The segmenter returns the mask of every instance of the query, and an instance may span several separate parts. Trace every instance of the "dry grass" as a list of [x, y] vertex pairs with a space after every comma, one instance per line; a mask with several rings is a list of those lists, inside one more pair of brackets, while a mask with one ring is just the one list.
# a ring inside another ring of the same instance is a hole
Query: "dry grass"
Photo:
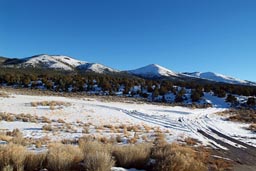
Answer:
[[229, 110], [222, 112], [216, 114], [218, 114], [222, 116], [228, 116], [227, 120], [233, 121], [236, 122], [250, 123], [251, 125], [246, 129], [253, 131], [251, 132], [256, 132], [256, 110], [242, 109], [238, 110], [232, 109], [233, 110]]
[[5, 92], [0, 92], [0, 97], [5, 98], [9, 98], [10, 96]]
[[[147, 144], [147, 143], [131, 145], [132, 144], [124, 145], [103, 144], [97, 141], [91, 136], [84, 137], [79, 140], [79, 147], [72, 145], [67, 145], [58, 143], [50, 144], [47, 153], [35, 153], [29, 152], [25, 147], [16, 144], [0, 145], [0, 170], [21, 171], [25, 170], [30, 171], [38, 170], [45, 168], [51, 171], [68, 171], [75, 170], [98, 171], [110, 171], [112, 166], [118, 166], [126, 168], [133, 168], [157, 171], [204, 171], [209, 169], [213, 171], [222, 170], [230, 170], [232, 166], [232, 163], [220, 158], [212, 157], [210, 151], [203, 147], [192, 147], [184, 145], [172, 144]], [[19, 134], [15, 130], [12, 135]], [[159, 138], [163, 139], [160, 133]], [[155, 162], [150, 162], [152, 160]]]
[[64, 120], [59, 118], [57, 121], [59, 123], [65, 123], [65, 121]]
[[187, 145], [192, 146], [194, 146], [200, 143], [198, 140], [190, 137], [188, 137], [184, 139], [184, 141]]
[[207, 168], [204, 163], [196, 158], [197, 154], [192, 148], [178, 145], [179, 144], [166, 144], [168, 145], [160, 146], [155, 146], [153, 150], [153, 158], [154, 158], [156, 162], [153, 166], [153, 170], [160, 171], [171, 171], [169, 170], [176, 171], [207, 171]]
[[165, 138], [165, 134], [161, 133], [157, 133], [155, 136], [154, 144], [158, 146], [163, 146], [167, 144], [167, 142]]
[[113, 147], [113, 150], [112, 155], [113, 155], [117, 165], [118, 166], [126, 168], [135, 168], [142, 169], [146, 166], [148, 161], [149, 161], [151, 150], [151, 145], [149, 144], [135, 144], [137, 145], [118, 146]]
[[25, 169], [23, 170], [28, 171], [40, 170], [44, 168], [43, 165], [46, 159], [46, 153], [35, 153], [31, 152], [27, 154], [25, 162]]
[[3, 141], [9, 142], [14, 138], [11, 136], [9, 136], [4, 133], [0, 133], [0, 140]]
[[67, 107], [71, 105], [72, 104], [68, 102], [58, 101], [39, 101], [35, 102], [32, 102], [30, 103], [32, 107], [45, 106], [49, 106], [49, 109], [52, 110], [56, 109], [56, 107], [58, 108]]
[[0, 166], [1, 170], [7, 170], [11, 168], [13, 168], [13, 170], [19, 171], [23, 171], [24, 169], [25, 161], [27, 153], [27, 151], [23, 146], [14, 144], [12, 144], [12, 143], [0, 148]]
[[53, 129], [51, 125], [52, 124], [46, 124], [48, 125], [44, 125], [42, 128], [42, 130], [47, 131], [53, 131]]
[[87, 138], [85, 137], [79, 140], [79, 146], [84, 155], [83, 166], [83, 168], [87, 171], [110, 171], [112, 166], [114, 166], [114, 161], [111, 156], [111, 146], [106, 144], [101, 143], [97, 141], [91, 141], [91, 138]]
[[233, 110], [228, 110], [217, 114], [224, 116], [222, 115], [228, 115], [228, 120], [239, 122], [250, 123], [256, 123], [256, 110], [248, 110], [244, 109], [239, 110], [231, 109]]
[[11, 136], [12, 138], [10, 141], [15, 144], [25, 145], [27, 144], [27, 140], [23, 138], [23, 136], [22, 131], [21, 133], [19, 129], [13, 129], [15, 130], [6, 132], [7, 137], [8, 136]]
[[38, 102], [33, 102], [29, 103], [32, 104], [30, 105], [34, 107], [41, 106], [66, 106], [66, 107], [71, 105], [72, 104], [68, 102], [58, 101], [36, 101]]
[[110, 153], [102, 151], [97, 151], [93, 153], [86, 153], [84, 159], [83, 163], [83, 167], [85, 171], [111, 171], [111, 167], [113, 167], [115, 162], [114, 161], [111, 156]]
[[44, 116], [43, 116], [40, 118], [42, 123], [51, 123], [52, 121], [48, 118]]
[[85, 126], [84, 125], [82, 132], [82, 133], [87, 134], [91, 133], [90, 132], [90, 131], [89, 127]]
[[256, 132], [256, 124], [251, 124], [248, 129], [254, 132], [255, 134]]
[[54, 143], [56, 144], [52, 144], [49, 146], [49, 150], [47, 154], [47, 168], [54, 171], [69, 171], [77, 165], [82, 160], [83, 156], [83, 155], [80, 149], [77, 147], [70, 145], [65, 145], [58, 143]]
[[116, 141], [117, 143], [121, 143], [123, 141], [121, 136], [119, 135], [116, 136]]
[[79, 146], [83, 153], [83, 154], [87, 154], [96, 152], [97, 151], [110, 152], [111, 150], [111, 146], [107, 144], [104, 144], [100, 142], [96, 141], [92, 141], [91, 138], [81, 138], [78, 143], [79, 143]]
[[12, 122], [16, 120], [16, 116], [14, 114], [8, 113], [2, 112], [4, 113], [0, 113], [0, 120], [3, 120], [8, 122]]

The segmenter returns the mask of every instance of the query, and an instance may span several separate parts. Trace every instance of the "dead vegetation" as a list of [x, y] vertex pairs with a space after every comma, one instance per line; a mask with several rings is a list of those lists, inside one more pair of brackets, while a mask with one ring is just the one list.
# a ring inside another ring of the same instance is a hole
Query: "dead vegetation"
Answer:
[[5, 92], [0, 91], [0, 97], [5, 98], [9, 98], [10, 96]]
[[256, 110], [244, 109], [230, 109], [232, 110], [228, 110], [217, 114], [224, 116], [227, 116], [227, 120], [237, 122], [247, 123], [251, 124], [247, 129], [252, 131], [255, 132], [256, 132]]
[[256, 132], [256, 124], [251, 124], [248, 129], [254, 132], [255, 134]]
[[[159, 134], [158, 139], [155, 143], [143, 143], [131, 145], [132, 144], [122, 145], [106, 143], [107, 144], [102, 143], [90, 136], [80, 138], [78, 142], [72, 142], [74, 143], [78, 143], [78, 146], [68, 144], [54, 143], [48, 145], [48, 151], [37, 153], [29, 151], [23, 146], [18, 144], [10, 143], [6, 145], [0, 145], [0, 170], [2, 171], [6, 170], [13, 171], [24, 171], [22, 170], [30, 171], [39, 170], [45, 168], [50, 171], [74, 171], [78, 170], [97, 171], [110, 171], [112, 166], [117, 166], [127, 168], [132, 168], [143, 169], [153, 171], [205, 171], [210, 167], [212, 171], [223, 170], [227, 170], [231, 168], [230, 162], [220, 158], [217, 159], [211, 156], [211, 152], [203, 147], [191, 147], [186, 145], [172, 144], [167, 143], [164, 139], [164, 137]], [[157, 142], [165, 142], [165, 143], [158, 144]]]
[[58, 108], [67, 107], [71, 105], [72, 104], [68, 102], [58, 101], [35, 101], [37, 102], [32, 102], [30, 103], [32, 107], [45, 106], [47, 106], [52, 110], [56, 109], [58, 106]]
[[150, 158], [151, 150], [151, 144], [138, 144], [134, 145], [120, 146], [115, 146], [113, 149], [112, 154], [114, 157], [114, 158], [116, 161], [117, 166], [128, 168], [133, 168], [144, 169], [147, 164]]

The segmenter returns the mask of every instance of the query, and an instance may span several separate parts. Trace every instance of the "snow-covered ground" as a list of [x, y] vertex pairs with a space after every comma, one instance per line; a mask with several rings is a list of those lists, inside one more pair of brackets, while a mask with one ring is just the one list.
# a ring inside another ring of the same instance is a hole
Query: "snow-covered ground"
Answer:
[[[76, 131], [72, 132], [64, 132], [55, 133], [42, 130], [45, 123], [35, 123], [16, 121], [12, 122], [4, 121], [0, 121], [0, 130], [11, 130], [17, 128], [21, 130], [25, 136], [29, 137], [38, 138], [45, 136], [55, 139], [68, 139], [81, 137], [85, 134], [82, 132], [81, 123], [86, 124], [90, 123], [89, 132], [91, 134], [99, 134], [102, 136], [110, 136], [114, 133], [108, 131], [99, 132], [94, 129], [93, 128], [105, 125], [146, 125], [152, 128], [158, 128], [168, 133], [166, 135], [168, 141], [173, 141], [187, 137], [192, 137], [198, 139], [205, 145], [213, 145], [225, 149], [225, 148], [199, 133], [198, 130], [202, 130], [217, 139], [236, 147], [244, 147], [230, 140], [224, 138], [214, 133], [212, 130], [215, 130], [223, 134], [248, 144], [256, 146], [255, 134], [243, 128], [249, 125], [224, 120], [224, 118], [214, 113], [219, 112], [227, 109], [228, 106], [223, 99], [215, 97], [210, 94], [205, 95], [206, 100], [214, 104], [212, 108], [197, 109], [175, 106], [175, 107], [159, 105], [113, 102], [105, 101], [95, 98], [71, 98], [51, 96], [35, 96], [12, 94], [10, 98], [6, 98], [0, 97], [0, 112], [4, 112], [16, 114], [26, 114], [37, 115], [39, 118], [43, 116], [53, 120], [63, 119], [66, 123], [70, 123]], [[37, 102], [40, 101], [58, 101], [67, 102], [71, 104], [70, 106], [64, 106], [53, 110], [45, 106], [31, 106], [31, 102]], [[51, 124], [56, 127], [61, 123], [53, 123]]]

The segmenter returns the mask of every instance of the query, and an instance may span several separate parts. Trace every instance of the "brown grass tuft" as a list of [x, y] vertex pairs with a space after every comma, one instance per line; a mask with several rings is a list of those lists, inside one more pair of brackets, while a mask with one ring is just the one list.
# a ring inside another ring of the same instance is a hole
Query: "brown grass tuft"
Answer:
[[25, 169], [23, 170], [30, 171], [31, 171], [43, 169], [43, 165], [45, 161], [46, 157], [46, 153], [36, 153], [30, 152], [29, 154], [28, 152], [25, 162]]
[[256, 133], [256, 124], [251, 124], [248, 129], [251, 130], [251, 131]]
[[12, 169], [18, 171], [22, 171], [24, 170], [24, 166], [27, 153], [26, 149], [22, 146], [21, 145], [13, 144], [12, 143], [0, 148], [0, 166], [1, 170], [7, 170], [11, 168], [14, 168]]
[[82, 160], [83, 156], [83, 155], [80, 149], [77, 147], [70, 145], [64, 145], [59, 143], [56, 143], [49, 145], [49, 150], [47, 154], [47, 168], [51, 170], [58, 171], [69, 171]]
[[114, 161], [111, 156], [108, 152], [103, 152], [97, 151], [94, 153], [89, 153], [85, 154], [84, 160], [83, 162], [83, 166], [86, 171], [111, 171], [111, 169], [114, 165], [115, 162]]
[[121, 146], [117, 146], [113, 147], [113, 151], [112, 154], [114, 157], [116, 161], [117, 166], [123, 167], [126, 168], [132, 168], [143, 169], [146, 165], [149, 160], [150, 156], [151, 149], [151, 145], [149, 144], [137, 144], [135, 145]]
[[160, 171], [170, 171], [168, 170], [177, 171], [205, 171], [208, 169], [207, 168], [202, 161], [201, 161], [196, 158], [197, 154], [192, 148], [183, 146], [176, 144], [168, 144], [164, 146], [156, 146], [153, 150], [153, 157], [156, 161], [155, 165], [153, 166], [153, 170]]

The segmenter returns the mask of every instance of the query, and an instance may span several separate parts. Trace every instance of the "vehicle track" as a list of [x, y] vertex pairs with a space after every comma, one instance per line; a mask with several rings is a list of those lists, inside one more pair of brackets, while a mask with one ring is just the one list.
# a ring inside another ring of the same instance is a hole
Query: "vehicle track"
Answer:
[[167, 117], [157, 116], [153, 116], [149, 115], [139, 112], [124, 112], [129, 115], [141, 120], [148, 121], [155, 124], [162, 126], [162, 125], [169, 128], [181, 130], [186, 130], [186, 132], [192, 132], [198, 136], [199, 134], [209, 141], [212, 145], [216, 147], [219, 155], [229, 158], [234, 161], [241, 164], [254, 165], [256, 164], [256, 148], [253, 146], [247, 144], [236, 139], [226, 135], [217, 130], [212, 127], [204, 120], [206, 116], [195, 117], [195, 119], [184, 117], [179, 118], [178, 121], [172, 120]]
[[241, 164], [254, 165], [256, 164], [256, 147], [252, 146], [237, 139], [231, 137], [220, 132], [221, 130], [215, 129], [213, 125], [208, 123], [206, 120], [210, 120], [207, 114], [201, 114], [193, 115], [193, 117], [189, 116], [183, 116], [177, 119], [172, 119], [167, 116], [157, 115], [150, 115], [146, 113], [139, 112], [135, 110], [133, 111], [122, 109], [123, 108], [105, 106], [100, 104], [100, 107], [111, 108], [111, 109], [120, 111], [134, 118], [150, 123], [164, 127], [181, 131], [194, 134], [198, 137], [202, 137], [203, 139], [207, 139], [210, 144], [217, 148], [215, 151], [218, 155], [229, 158], [236, 162]]

